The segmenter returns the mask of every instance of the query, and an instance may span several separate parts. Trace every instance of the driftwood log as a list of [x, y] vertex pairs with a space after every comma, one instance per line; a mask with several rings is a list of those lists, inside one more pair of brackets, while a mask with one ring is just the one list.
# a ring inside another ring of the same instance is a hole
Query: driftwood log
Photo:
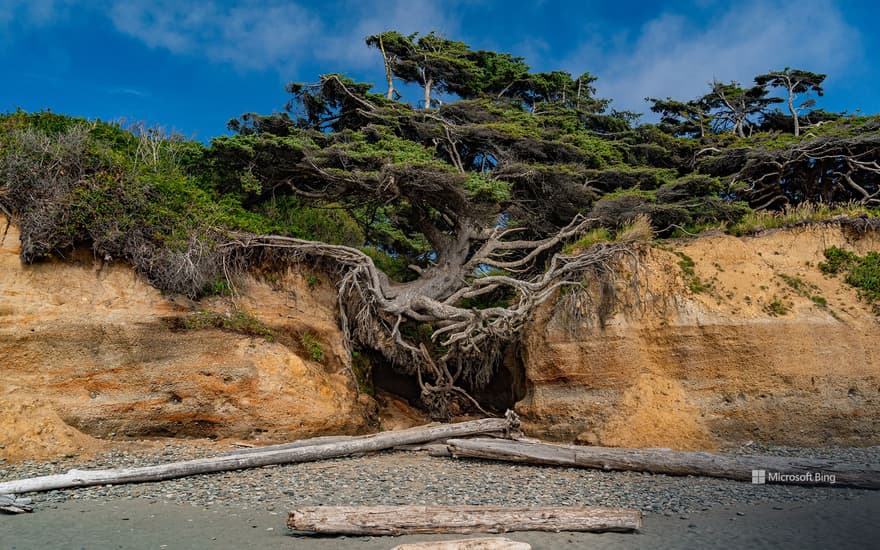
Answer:
[[481, 538], [475, 538], [403, 544], [395, 546], [390, 550], [531, 550], [531, 545], [527, 543], [515, 541], [501, 537], [485, 537]]
[[381, 433], [348, 440], [257, 452], [243, 451], [228, 455], [145, 467], [105, 470], [71, 470], [64, 474], [50, 475], [0, 483], [0, 494], [17, 494], [87, 486], [167, 480], [195, 475], [281, 464], [314, 461], [388, 449], [401, 445], [409, 445], [444, 439], [507, 431], [511, 424], [509, 419], [490, 418], [460, 423], [437, 425]]
[[570, 506], [556, 507], [443, 506], [410, 505], [406, 506], [369, 506], [305, 507], [294, 510], [288, 515], [288, 527], [294, 531], [321, 534], [367, 536], [384, 535], [431, 534], [458, 533], [495, 533], [519, 531], [548, 531], [629, 532], [641, 528], [643, 518], [638, 510], [618, 508]]
[[567, 446], [533, 442], [482, 438], [448, 440], [447, 445], [452, 456], [488, 459], [533, 464], [589, 468], [607, 470], [634, 471], [674, 475], [690, 475], [723, 478], [744, 481], [759, 481], [763, 483], [815, 486], [851, 487], [880, 490], [880, 470], [874, 466], [842, 463], [834, 460], [756, 455], [733, 456], [701, 452], [674, 451], [665, 449], [630, 449], [586, 446]]

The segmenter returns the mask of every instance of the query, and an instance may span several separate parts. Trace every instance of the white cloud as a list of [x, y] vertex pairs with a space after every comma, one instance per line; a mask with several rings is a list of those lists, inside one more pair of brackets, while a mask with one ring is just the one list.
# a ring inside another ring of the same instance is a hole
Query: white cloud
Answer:
[[380, 4], [352, 1], [334, 4], [321, 11], [312, 10], [289, 1], [277, 0], [267, 1], [245, 0], [231, 3], [214, 0], [163, 0], [154, 2], [119, 0], [113, 3], [110, 16], [116, 29], [140, 40], [150, 47], [165, 49], [174, 53], [206, 57], [210, 60], [229, 63], [241, 69], [273, 69], [286, 73], [305, 60], [329, 61], [345, 70], [361, 68], [376, 61], [375, 53], [368, 50], [363, 41], [366, 36], [389, 29], [410, 32], [436, 30], [452, 34], [457, 28], [454, 20], [447, 17], [453, 2], [440, 3], [427, 0], [391, 0]]
[[166, 49], [174, 53], [202, 56], [214, 61], [231, 63], [237, 67], [250, 69], [285, 68], [296, 64], [298, 59], [316, 56], [321, 44], [315, 38], [321, 31], [321, 22], [315, 14], [290, 2], [265, 2], [245, 1], [232, 6], [216, 1], [165, 0], [157, 2], [142, 2], [124, 1], [114, 2], [110, 12], [110, 17], [117, 30], [135, 37], [151, 47]]
[[66, 8], [75, 0], [0, 0], [0, 29], [14, 28], [19, 29], [48, 25], [66, 13]]
[[348, 9], [345, 16], [338, 18], [336, 23], [323, 39], [324, 45], [319, 54], [319, 59], [344, 63], [351, 67], [360, 67], [376, 63], [375, 52], [371, 52], [364, 44], [364, 40], [367, 36], [390, 30], [395, 30], [404, 34], [409, 34], [415, 32], [426, 33], [433, 30], [455, 39], [458, 28], [457, 20], [449, 17], [450, 12], [454, 14], [456, 2], [448, 1], [442, 3], [429, 0], [391, 0], [380, 4], [376, 2], [347, 2]]
[[570, 56], [565, 64], [572, 71], [590, 70], [599, 76], [597, 86], [600, 96], [613, 98], [615, 108], [644, 112], [648, 110], [643, 98], [647, 96], [690, 99], [708, 92], [707, 83], [713, 79], [749, 83], [755, 75], [788, 66], [829, 73], [829, 80], [843, 76], [846, 67], [859, 58], [862, 47], [858, 31], [847, 24], [833, 2], [800, 2], [789, 0], [778, 2], [749, 1], [735, 3], [706, 24], [700, 25], [683, 14], [666, 13], [646, 23], [635, 37], [621, 42], [619, 36], [614, 38], [615, 43], [588, 41]]

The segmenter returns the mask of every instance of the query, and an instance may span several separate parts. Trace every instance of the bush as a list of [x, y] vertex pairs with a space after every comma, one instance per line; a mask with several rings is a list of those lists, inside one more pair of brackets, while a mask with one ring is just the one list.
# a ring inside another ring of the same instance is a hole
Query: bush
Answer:
[[637, 241], [645, 242], [650, 241], [653, 237], [654, 232], [652, 227], [650, 218], [646, 215], [642, 214], [637, 216], [630, 222], [624, 226], [616, 233], [616, 241], [630, 242]]
[[576, 241], [564, 246], [562, 252], [570, 255], [587, 250], [595, 244], [603, 242], [609, 242], [613, 240], [610, 231], [604, 227], [600, 227], [592, 230], [586, 233]]
[[306, 332], [302, 334], [300, 341], [307, 356], [307, 357], [316, 362], [323, 362], [325, 356], [323, 348], [317, 338], [313, 334]]
[[273, 340], [275, 336], [274, 332], [257, 319], [246, 312], [240, 311], [225, 314], [208, 310], [203, 310], [187, 315], [179, 327], [191, 330], [211, 328], [216, 328], [250, 336], [259, 337], [269, 340]]
[[872, 303], [880, 301], [880, 253], [874, 252], [869, 252], [863, 257], [837, 247], [830, 247], [824, 251], [827, 262], [820, 262], [819, 269], [826, 274], [833, 275], [846, 272], [845, 282], [859, 290], [860, 297]]
[[365, 237], [357, 221], [332, 203], [319, 207], [305, 207], [294, 197], [282, 197], [255, 205], [244, 205], [242, 195], [218, 193], [201, 144], [165, 134], [159, 129], [133, 126], [131, 131], [99, 121], [92, 122], [48, 113], [29, 114], [18, 112], [0, 116], [0, 200], [16, 217], [22, 231], [22, 260], [31, 263], [85, 244], [99, 257], [128, 261], [158, 288], [195, 297], [228, 293], [230, 281], [248, 262], [241, 248], [227, 246], [232, 231], [262, 234], [275, 233], [299, 238], [362, 247]]

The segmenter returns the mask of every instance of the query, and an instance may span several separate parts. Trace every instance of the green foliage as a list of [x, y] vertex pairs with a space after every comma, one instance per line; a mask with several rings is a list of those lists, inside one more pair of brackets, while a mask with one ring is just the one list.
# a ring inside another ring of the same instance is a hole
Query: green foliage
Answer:
[[785, 274], [779, 274], [778, 276], [792, 289], [796, 292], [800, 294], [807, 294], [810, 289], [810, 285], [798, 277]]
[[569, 255], [578, 253], [587, 250], [597, 243], [610, 242], [614, 239], [611, 233], [606, 227], [599, 227], [586, 233], [576, 241], [568, 244], [563, 247], [562, 252]]
[[774, 300], [770, 302], [765, 306], [764, 310], [772, 316], [783, 316], [787, 314], [790, 310], [789, 306], [785, 304], [778, 298], [774, 298]]
[[749, 211], [735, 224], [729, 228], [729, 233], [740, 236], [754, 233], [764, 230], [790, 226], [799, 223], [826, 221], [838, 216], [855, 217], [863, 216], [870, 217], [877, 217], [878, 213], [873, 209], [853, 202], [833, 205], [822, 203], [803, 202], [797, 205], [788, 205], [780, 211], [764, 210]]
[[240, 311], [229, 313], [223, 313], [207, 310], [202, 310], [187, 315], [179, 326], [188, 330], [215, 328], [255, 337], [260, 337], [270, 341], [275, 339], [275, 333], [260, 321], [246, 312]]
[[777, 275], [784, 281], [786, 285], [799, 295], [810, 300], [816, 305], [822, 308], [827, 308], [827, 300], [817, 293], [820, 289], [816, 285], [809, 283], [798, 277], [784, 274]]
[[301, 335], [300, 342], [308, 358], [309, 358], [313, 361], [320, 363], [324, 361], [325, 355], [323, 348], [319, 340], [311, 332], [305, 332]]
[[232, 289], [226, 279], [218, 279], [205, 287], [200, 294], [199, 297], [214, 296], [228, 296], [232, 295]]
[[464, 185], [465, 189], [477, 200], [486, 202], [499, 203], [506, 201], [510, 198], [511, 183], [493, 178], [490, 173], [482, 172], [469, 173]]
[[823, 253], [827, 261], [818, 263], [819, 269], [824, 273], [834, 275], [852, 268], [859, 260], [857, 255], [844, 249], [834, 246], [824, 249]]
[[870, 303], [880, 302], [880, 253], [874, 252], [869, 252], [864, 256], [860, 256], [852, 252], [836, 247], [830, 247], [824, 251], [827, 262], [821, 262], [818, 267], [824, 274], [835, 275], [839, 273], [846, 273], [845, 282], [859, 290], [860, 297]]
[[678, 265], [685, 277], [689, 289], [695, 293], [700, 293], [707, 290], [711, 287], [703, 282], [694, 269], [696, 264], [692, 258], [683, 252], [675, 250], [671, 250], [674, 254], [680, 258]]
[[[289, 83], [290, 100], [284, 111], [265, 115], [247, 112], [228, 124], [234, 135], [217, 137], [207, 146], [141, 124], [128, 127], [53, 114], [17, 111], [0, 116], [0, 198], [21, 217], [31, 237], [21, 255], [29, 262], [88, 242], [99, 255], [130, 261], [162, 288], [192, 295], [226, 293], [228, 289], [212, 287], [229, 265], [241, 266], [250, 261], [224, 245], [234, 233], [275, 234], [361, 248], [395, 281], [410, 281], [441, 254], [445, 242], [464, 227], [480, 230], [502, 224], [529, 228], [529, 238], [547, 238], [580, 214], [596, 218], [603, 228], [564, 248], [568, 252], [608, 238], [630, 238], [636, 219], [649, 219], [650, 228], [640, 225], [639, 237], [681, 235], [719, 227], [737, 234], [836, 215], [874, 212], [860, 206], [806, 207], [797, 187], [785, 193], [801, 205], [775, 214], [752, 211], [745, 202], [748, 178], [732, 178], [756, 150], [781, 155], [801, 143], [788, 133], [759, 131], [777, 99], [767, 96], [767, 86], [789, 86], [793, 93], [821, 93], [822, 75], [791, 68], [758, 76], [754, 86], [714, 82], [706, 95], [689, 101], [651, 99], [653, 111], [661, 115], [661, 123], [635, 126], [637, 115], [610, 109], [608, 100], [596, 97], [595, 77], [588, 72], [532, 71], [523, 59], [507, 53], [479, 50], [436, 33], [407, 35], [390, 30], [367, 38], [367, 45], [380, 52], [389, 77], [422, 86], [427, 98], [420, 108], [373, 92], [371, 85], [337, 73], [323, 74], [316, 83]], [[824, 122], [808, 130], [815, 138], [867, 137], [880, 130], [880, 117], [847, 117], [817, 112], [803, 114], [803, 119]], [[816, 174], [834, 173], [839, 167], [822, 165]], [[63, 170], [49, 170], [48, 158], [59, 162]]]
[[352, 369], [360, 391], [368, 395], [375, 395], [375, 387], [373, 381], [372, 368], [372, 363], [366, 354], [353, 350], [351, 359], [352, 363]]
[[857, 262], [850, 270], [845, 279], [847, 283], [859, 289], [862, 296], [869, 301], [874, 302], [880, 300], [880, 253], [874, 252], [869, 252], [866, 256], [859, 258]]
[[418, 275], [414, 270], [410, 269], [406, 258], [399, 256], [394, 256], [388, 253], [373, 247], [364, 247], [360, 249], [371, 258], [378, 269], [384, 272], [392, 280], [398, 282], [405, 282], [415, 280]]
[[310, 274], [306, 276], [306, 283], [309, 289], [313, 289], [320, 285], [320, 278], [314, 274]]

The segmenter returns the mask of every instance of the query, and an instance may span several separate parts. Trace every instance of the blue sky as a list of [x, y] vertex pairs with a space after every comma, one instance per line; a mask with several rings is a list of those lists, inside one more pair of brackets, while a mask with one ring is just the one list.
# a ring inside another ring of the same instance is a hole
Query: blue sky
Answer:
[[158, 124], [203, 140], [224, 132], [226, 120], [248, 111], [265, 113], [282, 108], [287, 98], [282, 87], [288, 80], [314, 81], [320, 73], [339, 71], [384, 87], [380, 56], [362, 44], [365, 35], [390, 29], [406, 32], [437, 30], [476, 47], [521, 54], [535, 70], [588, 71], [598, 76], [599, 96], [613, 98], [615, 108], [647, 112], [643, 96], [690, 98], [704, 94], [711, 79], [749, 81], [754, 75], [787, 65], [827, 73], [826, 94], [819, 105], [827, 109], [880, 113], [880, 67], [874, 52], [880, 51], [880, 34], [874, 31], [880, 12], [873, 1], [748, 0], [726, 1], [614, 2], [533, 0], [529, 2], [382, 0], [365, 1], [145, 0], [0, 0], [0, 110], [51, 108], [54, 112]]

